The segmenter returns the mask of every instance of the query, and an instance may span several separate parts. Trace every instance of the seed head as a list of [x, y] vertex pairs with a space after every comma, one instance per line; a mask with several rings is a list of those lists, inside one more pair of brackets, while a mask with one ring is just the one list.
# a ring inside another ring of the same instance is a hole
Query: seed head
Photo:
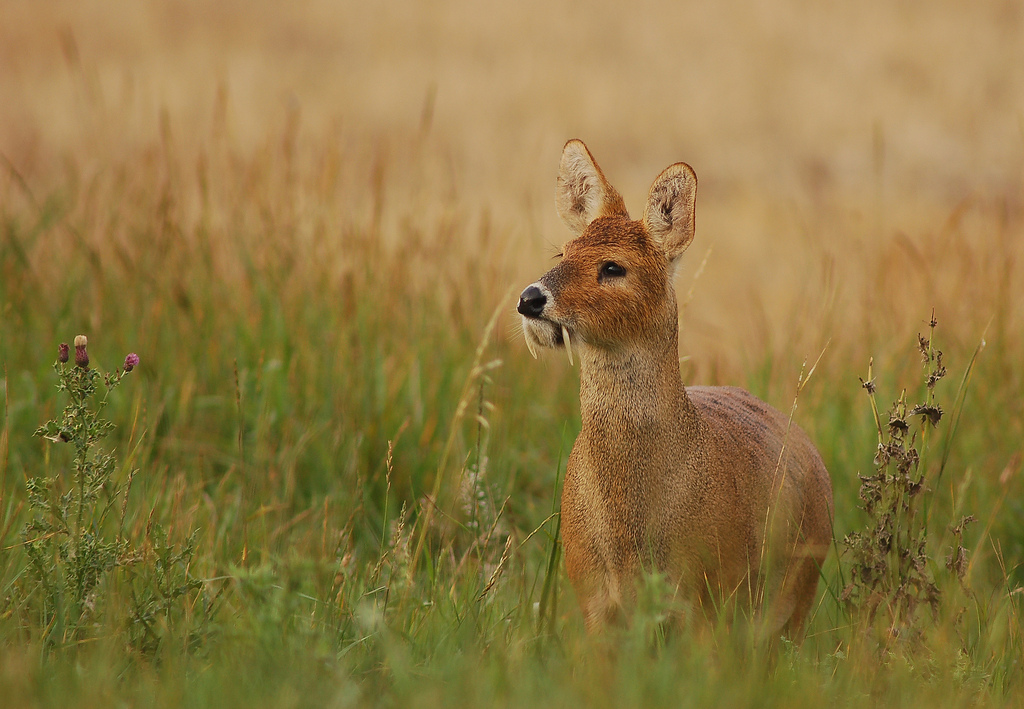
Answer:
[[77, 335], [74, 341], [75, 347], [75, 361], [76, 365], [82, 368], [87, 368], [89, 364], [89, 357], [87, 351], [87, 337], [84, 335]]
[[124, 363], [124, 370], [126, 373], [132, 371], [139, 364], [140, 360], [139, 356], [134, 353], [129, 353], [126, 357]]
[[60, 343], [58, 350], [58, 359], [61, 364], [69, 362], [69, 355], [70, 349], [68, 343]]

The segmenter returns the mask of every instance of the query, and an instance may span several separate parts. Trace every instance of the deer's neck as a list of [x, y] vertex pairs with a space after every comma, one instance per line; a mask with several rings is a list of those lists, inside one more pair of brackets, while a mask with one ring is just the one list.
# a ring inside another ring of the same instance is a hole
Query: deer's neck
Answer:
[[[646, 342], [615, 350], [585, 347], [581, 353], [581, 412], [583, 432], [590, 437], [606, 438], [619, 445], [635, 443], [645, 446], [657, 445], [659, 441], [673, 440], [678, 443], [680, 434], [685, 434], [697, 425], [696, 414], [681, 382], [678, 355], [677, 333], [673, 327], [670, 337], [657, 342]], [[667, 437], [658, 434], [667, 430], [677, 434]]]

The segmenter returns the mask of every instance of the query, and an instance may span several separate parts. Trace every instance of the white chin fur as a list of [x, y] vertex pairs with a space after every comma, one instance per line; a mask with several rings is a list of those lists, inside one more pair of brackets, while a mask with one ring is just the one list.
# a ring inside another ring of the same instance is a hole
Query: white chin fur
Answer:
[[558, 338], [561, 334], [567, 343], [564, 333], [564, 328], [548, 321], [523, 317], [523, 331], [527, 347], [536, 359], [538, 348], [552, 348], [559, 347]]

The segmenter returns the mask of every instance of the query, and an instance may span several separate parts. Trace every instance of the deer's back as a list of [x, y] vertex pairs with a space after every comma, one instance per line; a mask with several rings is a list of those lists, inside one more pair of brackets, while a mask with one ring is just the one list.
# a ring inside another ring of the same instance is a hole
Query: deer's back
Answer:
[[687, 395], [706, 426], [710, 436], [707, 447], [714, 449], [716, 458], [706, 462], [721, 469], [732, 467], [741, 482], [749, 484], [752, 493], [767, 494], [773, 484], [781, 484], [784, 498], [808, 496], [821, 507], [832, 508], [831, 488], [825, 467], [816, 449], [804, 431], [787, 416], [745, 390], [735, 387], [717, 387], [695, 386], [686, 388]]
[[[703, 440], [690, 455], [689, 471], [707, 490], [705, 513], [721, 538], [715, 544], [730, 544], [735, 555], [746, 549], [746, 559], [755, 560], [772, 545], [784, 545], [787, 552], [775, 554], [784, 567], [795, 546], [818, 549], [827, 549], [831, 535], [832, 497], [829, 477], [821, 457], [804, 431], [786, 415], [744, 390], [736, 387], [697, 387], [685, 389], [702, 422]], [[764, 535], [770, 528], [771, 537], [766, 545]]]

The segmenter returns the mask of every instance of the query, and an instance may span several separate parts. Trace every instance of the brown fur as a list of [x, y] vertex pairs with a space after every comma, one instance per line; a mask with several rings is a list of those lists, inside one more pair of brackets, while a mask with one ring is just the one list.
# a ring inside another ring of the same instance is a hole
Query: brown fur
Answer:
[[[663, 572], [684, 599], [709, 611], [739, 602], [763, 615], [768, 631], [799, 637], [816, 592], [819, 571], [831, 540], [832, 498], [830, 478], [812, 442], [787, 417], [745, 391], [730, 387], [682, 387], [678, 359], [677, 305], [673, 287], [674, 264], [693, 238], [696, 176], [683, 162], [666, 169], [653, 184], [643, 220], [631, 221], [620, 196], [608, 183], [581, 141], [570, 141], [563, 150], [557, 206], [576, 238], [566, 244], [561, 262], [523, 293], [519, 306], [528, 343], [548, 347], [564, 346], [565, 332], [581, 358], [581, 429], [568, 462], [561, 507], [566, 568], [590, 628], [628, 614], [636, 599], [636, 582], [644, 570]], [[609, 261], [626, 270], [624, 276], [608, 268]]]

